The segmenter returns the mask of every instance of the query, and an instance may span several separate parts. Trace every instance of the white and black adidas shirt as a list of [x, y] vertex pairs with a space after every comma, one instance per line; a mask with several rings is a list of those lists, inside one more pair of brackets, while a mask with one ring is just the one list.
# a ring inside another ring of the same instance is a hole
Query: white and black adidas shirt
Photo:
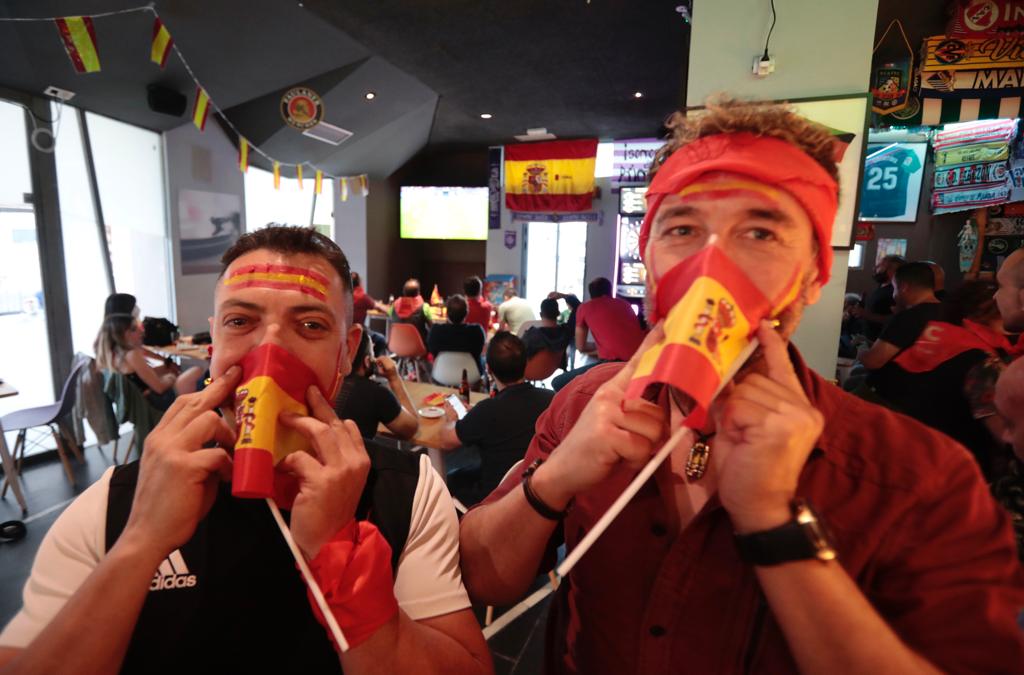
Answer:
[[[23, 593], [23, 607], [0, 634], [0, 647], [22, 648], [27, 646], [59, 612], [105, 555], [106, 515], [111, 468], [68, 507], [47, 533], [39, 549]], [[459, 560], [458, 524], [451, 498], [443, 482], [425, 455], [420, 458], [418, 481], [414, 497], [408, 539], [399, 561], [394, 590], [399, 605], [412, 620], [421, 620], [469, 608], [470, 602], [462, 581]], [[170, 592], [203, 584], [203, 578], [189, 571], [188, 561], [176, 549], [159, 566], [150, 585], [150, 592]]]

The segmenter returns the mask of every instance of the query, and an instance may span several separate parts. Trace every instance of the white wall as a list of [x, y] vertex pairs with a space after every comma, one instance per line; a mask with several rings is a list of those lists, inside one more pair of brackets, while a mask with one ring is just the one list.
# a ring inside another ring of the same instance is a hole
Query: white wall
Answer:
[[[772, 18], [768, 0], [697, 0], [694, 5], [688, 80], [687, 105], [700, 105], [711, 93], [724, 92], [745, 97], [773, 100], [866, 92], [869, 84], [870, 66], [877, 11], [877, 0], [780, 0], [776, 2], [777, 20], [769, 51], [777, 59], [776, 72], [763, 80], [753, 77], [751, 70], [754, 56], [762, 52]], [[835, 364], [842, 313], [842, 297], [846, 286], [848, 251], [835, 251], [832, 276], [817, 305], [808, 309], [794, 341], [811, 367], [827, 378], [835, 378]]]
[[[167, 166], [168, 198], [173, 254], [176, 320], [183, 335], [209, 330], [208, 318], [213, 313], [213, 293], [217, 278], [217, 274], [181, 275], [181, 267], [178, 198], [181, 190], [193, 190], [238, 195], [244, 201], [244, 180], [237, 163], [237, 150], [218, 126], [211, 121], [204, 132], [200, 132], [189, 122], [164, 134], [165, 154]], [[244, 208], [242, 212], [244, 232]]]
[[340, 197], [340, 188], [335, 180], [334, 201], [334, 239], [346, 255], [352, 270], [360, 274], [364, 287], [368, 287], [367, 216], [367, 200], [360, 192], [357, 186], [349, 186], [349, 193], [347, 201], [342, 201]]

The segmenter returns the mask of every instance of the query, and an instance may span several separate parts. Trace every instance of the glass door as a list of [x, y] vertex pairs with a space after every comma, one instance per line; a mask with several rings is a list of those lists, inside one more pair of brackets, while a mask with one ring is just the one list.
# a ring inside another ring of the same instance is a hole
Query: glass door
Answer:
[[526, 223], [526, 263], [525, 297], [539, 316], [540, 303], [550, 292], [556, 290], [563, 293], [571, 293], [584, 300], [587, 233], [587, 223], [580, 221], [560, 222], [537, 221]]

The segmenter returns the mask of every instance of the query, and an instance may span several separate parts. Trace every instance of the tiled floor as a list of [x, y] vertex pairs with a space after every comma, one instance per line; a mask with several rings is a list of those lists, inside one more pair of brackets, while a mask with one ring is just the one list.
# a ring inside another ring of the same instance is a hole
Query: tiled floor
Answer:
[[[29, 512], [26, 522], [28, 533], [22, 541], [0, 544], [0, 626], [5, 625], [21, 607], [21, 590], [29, 574], [34, 557], [44, 535], [70, 500], [99, 478], [112, 463], [109, 445], [104, 450], [92, 445], [85, 452], [87, 462], [83, 466], [71, 461], [77, 484], [74, 488], [68, 482], [57, 459], [26, 467], [23, 474], [23, 485], [28, 503]], [[542, 672], [544, 629], [550, 595], [506, 626], [489, 640], [497, 675], [532, 675]], [[0, 500], [0, 521], [21, 518], [19, 508], [9, 492], [5, 500]], [[485, 612], [484, 606], [475, 606], [474, 611], [482, 625]], [[494, 616], [496, 621], [508, 608], [495, 608]], [[533, 590], [543, 586], [547, 580], [539, 578]]]

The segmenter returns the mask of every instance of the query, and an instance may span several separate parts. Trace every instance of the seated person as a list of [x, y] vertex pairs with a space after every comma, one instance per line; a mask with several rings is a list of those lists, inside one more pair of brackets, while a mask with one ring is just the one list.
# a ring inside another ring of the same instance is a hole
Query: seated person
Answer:
[[370, 331], [366, 326], [366, 318], [369, 311], [375, 309], [387, 315], [389, 308], [385, 305], [379, 302], [369, 295], [362, 286], [360, 275], [353, 270], [352, 274], [353, 300], [353, 325], [364, 326], [364, 330], [368, 332], [373, 343], [375, 356], [386, 353], [387, 347], [387, 341], [385, 336], [375, 331]]
[[491, 339], [487, 349], [487, 368], [497, 385], [497, 393], [494, 397], [478, 402], [460, 421], [450, 406], [446, 404], [447, 423], [442, 432], [440, 445], [443, 450], [450, 450], [463, 446], [474, 446], [479, 449], [481, 463], [480, 480], [465, 491], [468, 503], [475, 503], [491, 492], [511, 467], [522, 458], [533, 437], [536, 420], [548, 407], [555, 394], [551, 391], [538, 388], [524, 381], [527, 358], [523, 342], [511, 332], [499, 332]]
[[446, 300], [447, 319], [446, 323], [439, 323], [432, 326], [429, 332], [426, 345], [429, 353], [435, 357], [441, 352], [464, 352], [470, 354], [479, 365], [485, 341], [484, 329], [479, 324], [469, 324], [465, 323], [468, 307], [466, 298], [461, 295], [453, 295]]
[[418, 279], [410, 278], [405, 283], [403, 287], [402, 296], [396, 300], [391, 309], [390, 315], [393, 322], [398, 323], [408, 323], [416, 326], [420, 333], [422, 339], [426, 342], [428, 331], [433, 321], [429, 306], [424, 301], [421, 295], [420, 283]]
[[[565, 353], [574, 338], [574, 331], [573, 326], [567, 323], [559, 324], [560, 311], [557, 300], [549, 297], [542, 301], [540, 307], [540, 318], [542, 325], [529, 328], [522, 337], [528, 359], [540, 352], [545, 350]], [[576, 300], [577, 306], [580, 301]]]
[[[101, 370], [121, 373], [142, 391], [143, 395], [155, 409], [166, 411], [178, 395], [194, 392], [203, 371], [196, 366], [183, 371], [170, 359], [156, 354], [143, 346], [144, 329], [138, 317], [140, 313], [133, 295], [117, 292], [108, 297], [105, 304], [104, 319], [94, 344], [97, 367]], [[153, 367], [146, 358], [162, 361], [162, 365]]]
[[[352, 302], [348, 261], [334, 242], [310, 228], [270, 226], [241, 236], [222, 257], [223, 270], [214, 292], [212, 382], [203, 392], [184, 395], [147, 438], [141, 461], [111, 468], [66, 509], [45, 535], [24, 590], [24, 607], [0, 633], [0, 670], [39, 673], [420, 673], [493, 674], [490, 655], [461, 580], [456, 514], [451, 499], [427, 458], [362, 441], [353, 422], [338, 420], [330, 408], [339, 376], [348, 374], [361, 331], [350, 324]], [[277, 478], [293, 485], [275, 496], [287, 520], [298, 554], [304, 556], [351, 648], [339, 654], [315, 609], [292, 553], [264, 500], [235, 498], [228, 485], [237, 430], [232, 399], [243, 374], [236, 364], [248, 353], [269, 343], [295, 354], [315, 375], [318, 385], [305, 392], [309, 415], [280, 415], [277, 421], [297, 432], [314, 451], [288, 454], [279, 464]], [[294, 281], [274, 285], [252, 277], [252, 266], [288, 269]], [[103, 633], [82, 637], [101, 624]]]
[[536, 319], [533, 309], [527, 300], [518, 297], [515, 288], [507, 287], [503, 294], [503, 301], [498, 308], [499, 330], [510, 332], [518, 336], [520, 327], [525, 323]]
[[856, 359], [857, 354], [857, 346], [866, 339], [866, 324], [863, 319], [863, 302], [860, 295], [856, 293], [845, 293], [841, 327], [839, 353], [839, 357]]
[[[942, 318], [942, 305], [934, 293], [934, 274], [928, 263], [914, 262], [902, 265], [894, 273], [893, 282], [896, 313], [885, 324], [878, 338], [868, 351], [860, 356], [861, 363], [869, 370], [879, 371], [897, 355], [916, 341], [927, 323]], [[868, 376], [868, 384], [877, 389], [885, 377], [885, 372]]]
[[482, 294], [483, 285], [479, 277], [471, 276], [464, 279], [464, 290], [468, 306], [467, 317], [465, 321], [468, 324], [479, 324], [485, 332], [489, 330], [494, 312], [493, 306]]
[[[349, 419], [355, 422], [363, 438], [373, 438], [377, 433], [379, 424], [384, 424], [395, 437], [404, 440], [412, 439], [418, 430], [418, 418], [402, 380], [399, 376], [394, 361], [387, 356], [373, 358], [370, 338], [365, 332], [360, 341], [353, 360], [352, 372], [345, 378], [335, 399], [334, 409], [339, 419]], [[373, 374], [382, 374], [387, 380], [389, 386], [384, 386], [369, 378]]]

